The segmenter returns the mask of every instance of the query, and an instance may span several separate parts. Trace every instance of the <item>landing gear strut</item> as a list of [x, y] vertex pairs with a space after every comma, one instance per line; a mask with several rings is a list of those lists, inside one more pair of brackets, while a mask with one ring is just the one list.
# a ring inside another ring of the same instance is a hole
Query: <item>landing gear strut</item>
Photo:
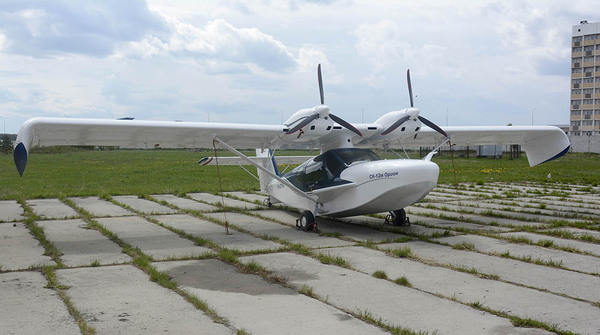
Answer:
[[388, 215], [386, 216], [385, 221], [386, 224], [391, 224], [397, 226], [410, 226], [410, 221], [408, 217], [407, 218], [406, 213], [404, 209], [400, 209], [398, 210], [390, 211]]
[[319, 232], [316, 221], [314, 215], [309, 210], [302, 212], [301, 216], [300, 218], [296, 220], [296, 229], [306, 231], [315, 232]]

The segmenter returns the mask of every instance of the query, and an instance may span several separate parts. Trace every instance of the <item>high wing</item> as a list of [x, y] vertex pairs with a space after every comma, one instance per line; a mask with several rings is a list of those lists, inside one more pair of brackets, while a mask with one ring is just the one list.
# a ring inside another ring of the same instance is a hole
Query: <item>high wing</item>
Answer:
[[95, 119], [41, 118], [33, 118], [23, 124], [17, 138], [17, 143], [23, 143], [27, 149], [33, 145], [49, 146], [56, 145], [78, 145], [119, 146], [131, 148], [151, 148], [157, 146], [168, 148], [178, 148], [211, 147], [213, 138], [218, 135], [222, 139], [239, 148], [264, 148], [269, 147], [280, 140], [284, 135], [284, 126], [276, 125], [190, 122], [125, 120]]
[[[521, 145], [527, 156], [530, 166], [534, 166], [557, 158], [567, 153], [570, 147], [570, 143], [567, 136], [560, 128], [552, 126], [448, 126], [443, 129], [448, 135], [452, 144], [463, 146], [488, 145], [509, 145], [514, 144]], [[411, 146], [434, 147], [440, 144], [445, 138], [431, 128], [424, 127], [419, 131], [418, 135], [412, 138], [407, 138], [402, 140], [401, 145], [406, 147]], [[391, 148], [399, 148], [401, 144], [397, 141], [388, 143]]]
[[46, 118], [34, 118], [25, 122], [20, 129], [15, 144], [14, 160], [21, 176], [26, 166], [29, 149], [36, 145], [46, 146], [61, 145], [119, 146], [130, 148], [207, 148], [212, 147], [213, 139], [218, 136], [222, 140], [238, 148], [243, 149], [267, 148], [280, 147], [285, 136], [285, 127], [281, 125], [271, 125], [189, 122], [91, 119]]

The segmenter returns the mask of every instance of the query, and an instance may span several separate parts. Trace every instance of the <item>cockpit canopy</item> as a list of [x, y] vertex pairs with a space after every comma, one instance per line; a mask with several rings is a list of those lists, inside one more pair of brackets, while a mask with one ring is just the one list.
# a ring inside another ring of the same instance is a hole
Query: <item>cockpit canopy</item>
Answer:
[[355, 148], [340, 148], [328, 151], [305, 162], [283, 176], [290, 181], [293, 185], [306, 192], [326, 187], [348, 183], [349, 182], [340, 178], [341, 172], [350, 166], [363, 162], [367, 162], [381, 160], [373, 151]]

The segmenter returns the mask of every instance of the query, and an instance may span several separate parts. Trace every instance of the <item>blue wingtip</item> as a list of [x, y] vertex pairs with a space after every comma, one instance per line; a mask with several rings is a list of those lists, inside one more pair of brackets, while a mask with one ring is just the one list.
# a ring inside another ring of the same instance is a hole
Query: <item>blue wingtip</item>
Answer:
[[23, 143], [19, 143], [15, 148], [14, 153], [14, 158], [15, 164], [20, 175], [22, 177], [23, 174], [27, 163], [27, 151]]
[[570, 147], [570, 145], [569, 145], [562, 151], [553, 157], [541, 163], [545, 163], [551, 161], [560, 157], [564, 155], [569, 151]]

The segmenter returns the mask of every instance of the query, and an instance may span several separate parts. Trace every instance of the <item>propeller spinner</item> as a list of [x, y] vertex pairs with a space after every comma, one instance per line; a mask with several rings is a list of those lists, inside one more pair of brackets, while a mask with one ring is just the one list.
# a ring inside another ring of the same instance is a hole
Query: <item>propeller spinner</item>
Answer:
[[[313, 121], [317, 119], [322, 117], [324, 118], [328, 116], [335, 122], [362, 137], [362, 133], [356, 128], [348, 122], [330, 112], [328, 107], [324, 105], [324, 94], [322, 78], [321, 69], [321, 64], [318, 64], [318, 69], [317, 69], [320, 98], [321, 105], [315, 108], [315, 112], [311, 115], [303, 117], [302, 121], [292, 128], [287, 131], [286, 134], [291, 134], [295, 132], [304, 127]], [[299, 118], [296, 122], [301, 120]]]

